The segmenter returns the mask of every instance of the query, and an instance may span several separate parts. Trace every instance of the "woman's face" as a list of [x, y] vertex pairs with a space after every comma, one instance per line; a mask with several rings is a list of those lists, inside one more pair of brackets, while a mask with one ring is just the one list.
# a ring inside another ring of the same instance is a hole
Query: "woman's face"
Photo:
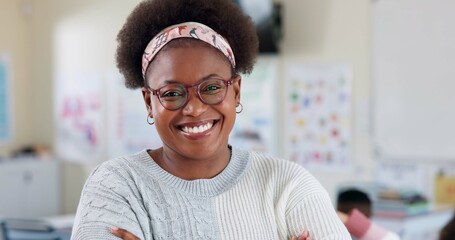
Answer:
[[[240, 77], [236, 77], [232, 85], [227, 87], [227, 92], [223, 101], [215, 105], [209, 105], [202, 102], [198, 97], [194, 88], [188, 88], [188, 102], [178, 110], [169, 110], [163, 107], [157, 96], [143, 90], [143, 94], [149, 113], [154, 119], [155, 125], [166, 151], [171, 150], [172, 153], [177, 154], [185, 158], [212, 158], [218, 154], [225, 152], [228, 142], [228, 138], [234, 124], [236, 116], [236, 107], [240, 101]], [[195, 45], [191, 47], [187, 46], [168, 48], [158, 54], [149, 67], [146, 76], [149, 87], [153, 89], [158, 89], [171, 83], [179, 83], [187, 85], [193, 85], [210, 77], [227, 80], [232, 78], [231, 66], [227, 59], [212, 47]]]

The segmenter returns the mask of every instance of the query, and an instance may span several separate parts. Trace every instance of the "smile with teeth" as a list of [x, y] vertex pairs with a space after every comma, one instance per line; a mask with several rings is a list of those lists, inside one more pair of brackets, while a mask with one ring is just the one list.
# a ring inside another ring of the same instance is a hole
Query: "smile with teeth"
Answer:
[[204, 132], [213, 127], [213, 122], [209, 122], [203, 125], [191, 127], [186, 126], [182, 127], [182, 131], [186, 133], [190, 133], [195, 134]]

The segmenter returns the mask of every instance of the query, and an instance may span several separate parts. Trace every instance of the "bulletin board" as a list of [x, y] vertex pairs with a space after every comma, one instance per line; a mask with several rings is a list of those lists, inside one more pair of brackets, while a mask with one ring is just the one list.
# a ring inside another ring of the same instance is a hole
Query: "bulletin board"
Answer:
[[296, 62], [286, 64], [285, 71], [285, 148], [286, 158], [298, 163], [311, 170], [334, 170], [339, 171], [351, 167], [352, 152], [351, 111], [352, 67], [348, 64], [305, 64]]
[[80, 162], [91, 161], [104, 158], [105, 144], [105, 140], [103, 136], [105, 132], [104, 124], [103, 120], [105, 104], [103, 93], [104, 85], [104, 79], [102, 75], [98, 73], [64, 73], [56, 75], [54, 93], [54, 115], [56, 124], [55, 139], [55, 147], [57, 156], [65, 160]]
[[453, 24], [455, 20], [455, 1], [439, 0], [379, 0], [373, 2], [372, 13], [373, 53], [372, 70], [373, 74], [372, 95], [373, 109], [372, 113], [373, 129], [373, 139], [379, 158], [444, 160], [455, 160], [455, 28]]

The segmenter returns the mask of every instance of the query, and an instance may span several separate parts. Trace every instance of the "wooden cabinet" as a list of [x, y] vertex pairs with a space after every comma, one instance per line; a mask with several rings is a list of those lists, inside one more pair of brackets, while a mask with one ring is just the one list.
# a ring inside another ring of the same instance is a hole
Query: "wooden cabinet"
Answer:
[[58, 162], [50, 160], [38, 160], [30, 158], [7, 160], [0, 160], [0, 217], [31, 218], [53, 216], [59, 214], [59, 185]]

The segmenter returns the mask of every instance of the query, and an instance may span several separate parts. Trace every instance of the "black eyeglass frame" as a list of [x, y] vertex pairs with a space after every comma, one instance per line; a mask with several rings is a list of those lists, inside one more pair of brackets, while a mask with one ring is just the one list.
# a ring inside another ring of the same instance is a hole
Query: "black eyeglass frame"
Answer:
[[[216, 105], [224, 101], [225, 98], [228, 90], [228, 87], [232, 85], [236, 79], [236, 76], [233, 77], [227, 80], [220, 78], [212, 78], [214, 79], [222, 81], [226, 86], [223, 97], [217, 102], [215, 103], [208, 103], [204, 100], [200, 94], [199, 87], [205, 82], [209, 80], [207, 79], [203, 80], [196, 83], [192, 85], [189, 85], [181, 83], [175, 83], [166, 85], [161, 87], [157, 89], [153, 89], [148, 86], [147, 85], [147, 90], [153, 95], [157, 97], [160, 103], [164, 108], [168, 110], [173, 111], [180, 109], [187, 105], [187, 104], [189, 100], [189, 88], [193, 88], [196, 94], [196, 95], [201, 102], [208, 105]], [[184, 87], [185, 93], [185, 101], [179, 107], [173, 108], [166, 107], [163, 103], [159, 93], [161, 91], [159, 90], [174, 84], [179, 85]]]

